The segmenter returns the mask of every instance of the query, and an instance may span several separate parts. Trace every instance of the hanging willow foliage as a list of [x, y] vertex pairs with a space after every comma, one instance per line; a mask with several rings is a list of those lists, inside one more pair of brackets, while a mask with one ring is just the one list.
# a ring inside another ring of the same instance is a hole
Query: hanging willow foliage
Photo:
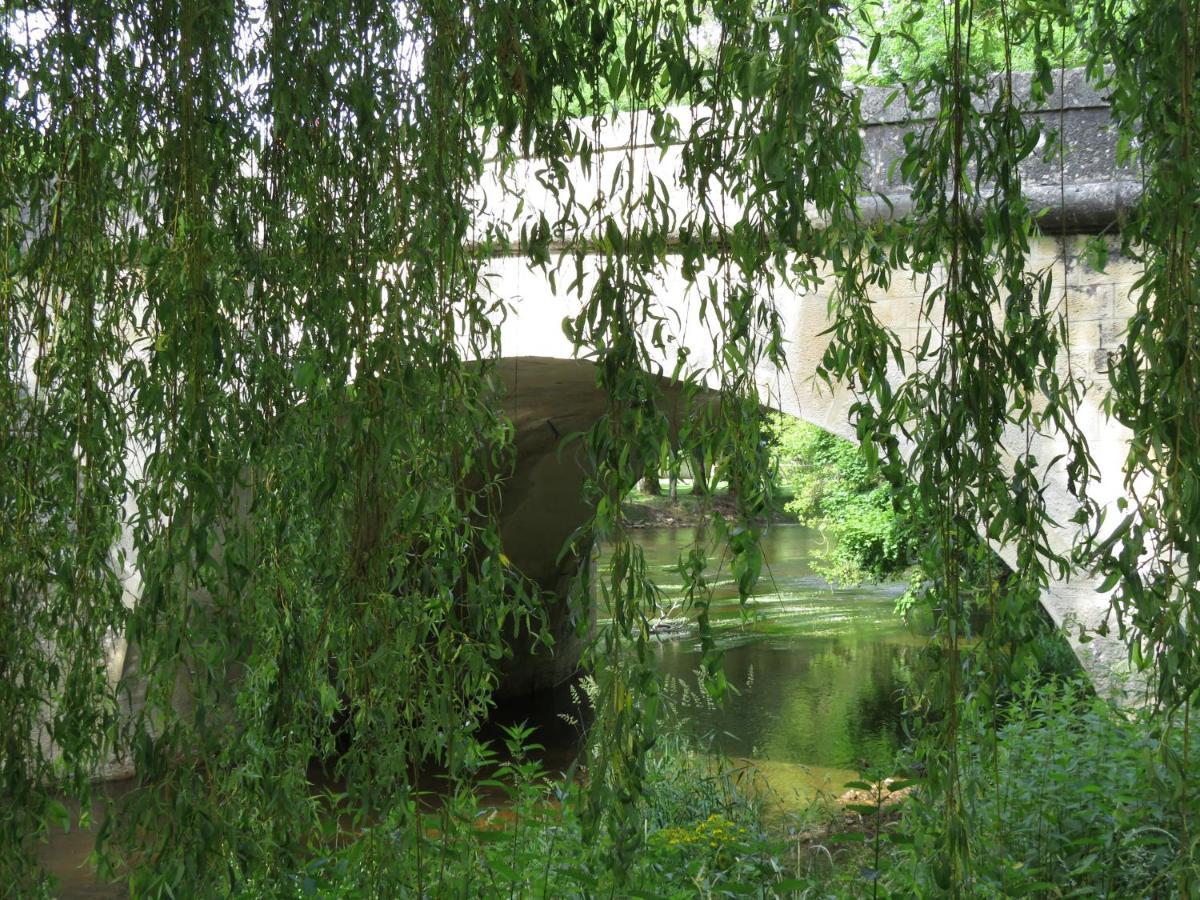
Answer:
[[[1195, 828], [1193, 773], [1188, 769], [1191, 753], [1191, 713], [1200, 695], [1200, 592], [1195, 575], [1200, 568], [1200, 327], [1200, 31], [1200, 4], [1196, 0], [1138, 5], [1133, 9], [1112, 1], [1096, 3], [1092, 67], [1099, 76], [1103, 63], [1113, 65], [1108, 80], [1123, 151], [1140, 163], [1145, 193], [1123, 231], [1123, 250], [1144, 268], [1132, 294], [1136, 306], [1121, 348], [1111, 366], [1110, 413], [1133, 432], [1126, 464], [1126, 498], [1119, 502], [1121, 521], [1098, 524], [1095, 548], [1109, 588], [1116, 586], [1112, 607], [1136, 665], [1153, 673], [1154, 696], [1165, 712], [1165, 729], [1182, 731], [1182, 753], [1165, 753], [1165, 770], [1181, 812], [1180, 844], [1194, 860], [1200, 845]], [[1199, 875], [1192, 866], [1191, 880], [1178, 885], [1182, 896], [1196, 892]]]
[[[905, 102], [933, 117], [900, 162], [915, 199], [911, 214], [883, 223], [863, 215], [861, 112], [844, 70], [880, 48], [845, 6], [784, 0], [523, 0], [78, 2], [5, 5], [0, 43], [0, 339], [0, 884], [37, 888], [33, 841], [63, 814], [58, 796], [91, 803], [91, 776], [113, 757], [133, 763], [138, 786], [99, 836], [103, 860], [126, 867], [136, 893], [179, 888], [218, 895], [298, 869], [322, 810], [308, 780], [309, 762], [334, 750], [354, 808], [416, 830], [414, 771], [432, 759], [457, 779], [471, 768], [471, 731], [486, 711], [506, 639], [518, 621], [538, 631], [538, 592], [506, 564], [496, 520], [513, 442], [494, 369], [503, 307], [485, 289], [482, 266], [495, 250], [518, 242], [535, 266], [575, 271], [581, 309], [567, 327], [609, 403], [586, 437], [595, 518], [573, 539], [584, 554], [595, 538], [612, 542], [612, 577], [598, 586], [614, 619], [596, 640], [599, 717], [587, 758], [589, 811], [618, 861], [634, 851], [642, 753], [653, 742], [656, 692], [647, 624], [656, 592], [619, 518], [620, 500], [670, 443], [718, 464], [739, 498], [736, 522], [712, 521], [744, 596], [762, 567], [756, 524], [769, 499], [755, 371], [785, 361], [773, 285], [836, 286], [824, 373], [855, 388], [858, 436], [896, 480], [910, 475], [938, 527], [925, 552], [943, 657], [941, 783], [947, 818], [943, 884], [955, 891], [970, 878], [955, 737], [969, 603], [991, 602], [995, 621], [1026, 617], [1059, 559], [1047, 545], [1034, 436], [1066, 434], [1073, 480], [1084, 485], [1090, 463], [1071, 421], [1081, 385], [1057, 363], [1065, 337], [1049, 275], [1026, 265], [1035, 216], [1022, 197], [1019, 167], [1044, 136], [1020, 115], [1009, 52], [1002, 72], [972, 53], [975, 3], [960, 0], [912, 12], [941, 15], [946, 47], [904, 87]], [[1115, 373], [1115, 411], [1135, 432], [1129, 472], [1140, 502], [1112, 543], [1137, 652], [1160, 661], [1162, 697], [1187, 709], [1195, 683], [1196, 389], [1190, 378], [1197, 277], [1197, 2], [1063, 4], [999, 2], [988, 31], [1035, 50], [1035, 90], [1053, 90], [1054, 37], [1077, 31], [1126, 131], [1139, 137], [1147, 190], [1127, 235], [1146, 265], [1135, 321]], [[655, 372], [667, 312], [654, 287], [669, 254], [708, 299], [702, 314], [717, 338], [711, 366], [678, 369], [691, 410], [674, 436]], [[630, 131], [683, 149], [676, 185], [645, 175], [634, 152], [599, 184], [600, 117], [627, 108]], [[475, 188], [490, 165], [513, 190], [519, 157], [537, 160], [555, 208], [485, 226]], [[904, 267], [924, 278], [923, 343], [914, 359], [878, 319], [867, 292]], [[979, 536], [1018, 545], [1018, 602], [997, 610], [994, 579], [979, 592], [961, 584], [965, 557]], [[701, 546], [683, 560], [687, 592], [699, 614], [712, 690], [721, 693], [720, 660], [707, 629], [708, 583]], [[124, 682], [114, 692], [104, 661], [127, 642]]]
[[1197, 452], [1200, 447], [1200, 406], [1197, 402], [1197, 305], [1200, 301], [1200, 213], [1196, 183], [1200, 180], [1200, 111], [1197, 107], [1200, 3], [1182, 2], [1139, 7], [1125, 23], [1111, 6], [1099, 5], [1096, 67], [1112, 58], [1112, 110], [1122, 132], [1122, 150], [1139, 161], [1145, 182], [1145, 195], [1123, 230], [1125, 249], [1145, 270], [1134, 290], [1136, 306], [1121, 352], [1112, 367], [1112, 413], [1135, 433], [1127, 465], [1128, 514], [1103, 540], [1111, 586], [1119, 583], [1115, 605], [1119, 618], [1133, 626], [1135, 660], [1156, 668], [1158, 698], [1172, 710], [1186, 709], [1200, 687], [1199, 659], [1190, 650], [1200, 623], [1200, 598], [1193, 574], [1200, 564]]
[[[1074, 483], [1085, 484], [1090, 460], [1072, 417], [1084, 386], [1057, 363], [1068, 338], [1049, 271], [1033, 271], [1027, 264], [1035, 214], [1021, 192], [1020, 164], [1033, 156], [1046, 137], [1036, 121], [1022, 118], [1009, 56], [1000, 72], [971, 54], [974, 4], [949, 4], [940, 9], [947, 50], [945, 60], [932, 60], [903, 91], [908, 105], [932, 118], [927, 128], [910, 136], [899, 169], [912, 190], [913, 212], [856, 250], [862, 263], [834, 300], [836, 339], [825, 355], [825, 377], [849, 379], [864, 399], [854, 409], [860, 440], [881, 450], [885, 471], [897, 486], [908, 477], [935, 527], [923, 549], [923, 569], [933, 577], [925, 598], [935, 612], [939, 679], [927, 690], [945, 718], [927, 766], [944, 802], [943, 845], [929, 848], [941, 887], [956, 894], [970, 884], [970, 858], [958, 764], [958, 723], [966, 673], [976, 667], [963, 647], [973, 606], [986, 604], [993, 627], [988, 636], [1003, 640], [1013, 633], [1011, 625], [1030, 618], [1052, 567], [1065, 572], [1068, 562], [1049, 547], [1041, 484], [1045, 469], [1035, 456], [1034, 437], [1055, 434], [1068, 440], [1067, 468]], [[899, 262], [924, 282], [919, 319], [924, 333], [911, 360], [903, 361], [904, 347], [880, 326], [860, 280], [887, 284]], [[998, 608], [999, 578], [987, 553], [984, 585], [970, 583], [968, 575], [979, 535], [1016, 548], [1017, 568], [1005, 591], [1005, 609]], [[1032, 85], [1032, 100], [1040, 100], [1052, 85], [1047, 61], [1054, 49], [1032, 40], [1037, 68]], [[997, 11], [1004, 32], [1028, 26], [1001, 4]], [[1043, 12], [1044, 24], [1063, 24], [1055, 15]], [[902, 374], [889, 370], [892, 357]]]

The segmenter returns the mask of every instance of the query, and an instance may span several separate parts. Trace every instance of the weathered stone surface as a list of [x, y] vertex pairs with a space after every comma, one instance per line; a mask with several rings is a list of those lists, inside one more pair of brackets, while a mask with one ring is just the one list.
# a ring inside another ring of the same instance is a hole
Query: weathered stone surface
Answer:
[[[1118, 165], [1117, 136], [1105, 97], [1089, 82], [1081, 68], [1053, 75], [1053, 91], [1039, 103], [1032, 99], [1030, 74], [1016, 73], [1013, 80], [1014, 96], [1028, 123], [1042, 129], [1042, 139], [1020, 168], [1024, 194], [1045, 232], [1060, 235], [1093, 234], [1113, 228], [1141, 195], [1140, 175], [1131, 167]], [[644, 193], [651, 180], [666, 189], [665, 201], [678, 230], [687, 222], [693, 206], [686, 190], [680, 190], [681, 140], [695, 123], [705, 124], [711, 115], [707, 109], [671, 109], [665, 114], [679, 123], [675, 141], [658, 147], [651, 132], [651, 113], [620, 113], [603, 120], [595, 130], [590, 120], [580, 123], [580, 134], [601, 149], [590, 169], [577, 162], [568, 164], [569, 180], [577, 202], [588, 209], [605, 194]], [[927, 130], [935, 116], [932, 107], [910, 108], [903, 91], [891, 86], [861, 88], [864, 151], [863, 176], [869, 193], [858, 200], [867, 217], [889, 218], [910, 213], [913, 202], [900, 170], [905, 134]], [[494, 168], [486, 174], [479, 187], [481, 237], [487, 224], [512, 225], [545, 210], [549, 222], [560, 219], [553, 196], [539, 178], [545, 165], [536, 159], [519, 160], [506, 178], [507, 191]], [[713, 205], [730, 220], [739, 214], [742, 203], [729, 195]], [[980, 110], [989, 108], [996, 102], [996, 88], [975, 99]], [[577, 227], [564, 230], [572, 239], [551, 244], [560, 250], [577, 238]], [[636, 228], [645, 215], [635, 210], [631, 222]], [[714, 182], [710, 189], [719, 197], [722, 187]]]

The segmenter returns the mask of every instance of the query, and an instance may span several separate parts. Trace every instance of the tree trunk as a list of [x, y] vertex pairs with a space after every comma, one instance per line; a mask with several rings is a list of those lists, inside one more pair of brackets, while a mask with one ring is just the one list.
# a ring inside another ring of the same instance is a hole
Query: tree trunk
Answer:
[[640, 486], [643, 493], [653, 496], [660, 496], [662, 493], [660, 478], [658, 467], [653, 468], [647, 468]]
[[701, 496], [707, 495], [710, 491], [708, 480], [708, 474], [703, 455], [702, 453], [693, 453], [691, 457], [690, 464], [692, 475], [692, 495]]

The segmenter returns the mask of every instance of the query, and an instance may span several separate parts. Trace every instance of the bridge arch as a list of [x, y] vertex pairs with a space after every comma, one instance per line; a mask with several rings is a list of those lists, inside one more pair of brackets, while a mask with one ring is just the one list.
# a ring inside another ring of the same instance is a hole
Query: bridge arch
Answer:
[[[1087, 263], [1086, 235], [1062, 237], [1038, 237], [1031, 242], [1029, 266], [1048, 269], [1062, 294], [1060, 309], [1068, 324], [1070, 343], [1061, 365], [1089, 383], [1076, 417], [1096, 464], [1096, 477], [1089, 495], [1104, 509], [1124, 495], [1123, 468], [1129, 434], [1104, 413], [1105, 369], [1131, 311], [1130, 290], [1140, 273], [1135, 264], [1116, 255], [1102, 272]], [[542, 379], [593, 387], [589, 363], [575, 361], [576, 371], [567, 366], [576, 353], [561, 324], [579, 310], [578, 297], [557, 292], [550, 274], [530, 267], [518, 256], [494, 258], [489, 271], [494, 289], [511, 308], [502, 328], [503, 369], [516, 397], [505, 405], [519, 417], [522, 396], [544, 412], [554, 409], [553, 388], [543, 385]], [[761, 403], [840, 436], [857, 442], [850, 412], [856, 397], [846, 386], [829, 387], [816, 377], [831, 325], [828, 290], [797, 291], [777, 286], [773, 295], [784, 324], [787, 360], [783, 368], [764, 367], [755, 374]], [[1043, 592], [1042, 604], [1056, 625], [1064, 629], [1084, 669], [1103, 693], [1116, 691], [1128, 670], [1126, 645], [1102, 627], [1109, 614], [1108, 597], [1099, 591], [1100, 578], [1078, 570], [1052, 580]], [[664, 315], [674, 323], [663, 350], [655, 361], [660, 372], [672, 372], [679, 363], [701, 373], [711, 366], [714, 341], [697, 310], [704, 281], [685, 278], [679, 266], [668, 262], [661, 273], [660, 299]], [[894, 331], [911, 354], [923, 336], [919, 315], [923, 285], [912, 278], [899, 278], [873, 298], [880, 321]], [[1068, 558], [1084, 537], [1081, 527], [1071, 521], [1079, 506], [1061, 464], [1045, 466], [1042, 476], [1046, 507], [1056, 524], [1047, 535], [1052, 549]], [[1053, 435], [1034, 438], [1034, 453], [1038, 460], [1052, 461], [1067, 449], [1065, 439]], [[993, 549], [1011, 566], [1016, 564], [1016, 548], [992, 543]], [[1010, 448], [1024, 447], [1026, 435], [1014, 431], [1005, 441]], [[523, 511], [521, 528], [530, 533], [537, 528], [529, 511]], [[553, 436], [543, 425], [542, 440]], [[550, 392], [532, 401], [539, 390]], [[518, 470], [524, 465], [518, 448]], [[588, 408], [581, 397], [577, 409]]]
[[[1104, 510], [1124, 495], [1124, 464], [1130, 435], [1103, 412], [1107, 367], [1133, 309], [1130, 293], [1141, 273], [1136, 263], [1120, 256], [1118, 242], [1108, 235], [1109, 264], [1103, 271], [1091, 268], [1085, 244], [1092, 236], [1120, 229], [1120, 214], [1135, 202], [1141, 189], [1135, 172], [1120, 163], [1107, 99], [1089, 83], [1083, 69], [1058, 73], [1052, 94], [1036, 98], [1029, 75], [1017, 75], [1013, 87], [1024, 116], [1059, 134], [1062, 157], [1035, 155], [1021, 164], [1022, 187], [1043, 231], [1029, 241], [1028, 269], [1049, 271], [1069, 340], [1060, 367], [1088, 384], [1076, 418], [1096, 465], [1088, 496]], [[484, 274], [497, 298], [509, 308], [500, 343], [505, 357], [571, 359], [575, 353], [560, 324], [579, 310], [579, 297], [586, 296], [600, 259], [584, 257], [576, 271], [576, 245], [550, 245], [566, 265], [530, 268], [517, 245], [497, 248]], [[787, 366], [756, 372], [761, 402], [847, 439], [857, 439], [849, 414], [854, 397], [846, 387], [826, 388], [814, 377], [828, 341], [830, 293], [826, 288], [798, 289], [776, 282], [771, 289], [787, 342]], [[597, 150], [587, 169], [577, 162], [569, 177], [578, 209], [592, 209], [611, 183], [636, 192], [648, 181], [665, 186], [674, 221], [689, 221], [688, 190], [673, 191], [681, 164], [679, 145], [660, 146], [636, 115], [618, 114], [598, 132]], [[859, 200], [865, 217], [902, 215], [913, 208], [909, 191], [898, 175], [905, 135], [929, 126], [930, 111], [909, 108], [901, 92], [886, 88], [863, 89], [865, 184], [872, 194]], [[1111, 609], [1097, 577], [1085, 570], [1054, 577], [1043, 593], [1043, 605], [1055, 623], [1065, 629], [1083, 666], [1102, 693], [1118, 687], [1129, 656], [1123, 642], [1103, 628]], [[657, 273], [656, 310], [670, 327], [654, 364], [667, 373], [681, 363], [693, 372], [710, 369], [715, 342], [697, 312], [711, 272], [685, 274], [668, 235], [668, 258]], [[488, 173], [480, 184], [481, 227], [545, 220], [559, 222], [560, 210], [536, 159], [526, 159]], [[921, 312], [926, 283], [901, 271], [872, 295], [878, 320], [893, 331], [910, 355], [923, 338]], [[1072, 520], [1078, 507], [1063, 466], [1044, 465], [1042, 498], [1055, 523], [1047, 537], [1052, 550], [1069, 558], [1085, 534]], [[1038, 460], [1055, 460], [1066, 448], [1065, 439], [1054, 435], [1034, 438], [1032, 451]], [[1010, 565], [1016, 561], [1014, 547], [992, 546]], [[1025, 434], [1012, 433], [1004, 443], [1024, 450]], [[685, 131], [692, 111], [674, 110]], [[585, 227], [571, 220], [565, 233], [583, 234]], [[737, 198], [726, 198], [736, 219]], [[555, 289], [570, 282], [573, 292]]]
[[[562, 594], [583, 560], [557, 557], [565, 539], [589, 513], [581, 492], [585, 470], [578, 459], [557, 452], [561, 436], [586, 429], [602, 411], [604, 400], [595, 384], [590, 363], [578, 360], [561, 322], [576, 313], [598, 260], [586, 261], [577, 294], [555, 289], [571, 281], [571, 273], [530, 267], [517, 247], [499, 247], [482, 274], [496, 298], [509, 309], [501, 328], [499, 368], [510, 392], [503, 405], [516, 426], [517, 463], [506, 492], [501, 524], [506, 550], [513, 563], [547, 591]], [[1067, 72], [1048, 106], [1032, 107], [1028, 113], [1063, 131], [1066, 162], [1032, 160], [1021, 171], [1031, 201], [1048, 209], [1040, 221], [1046, 233], [1031, 240], [1028, 265], [1048, 269], [1061, 293], [1061, 312], [1068, 322], [1069, 354], [1063, 363], [1092, 382], [1076, 418], [1098, 466], [1090, 496], [1103, 508], [1124, 495], [1123, 468], [1129, 435], [1103, 413], [1104, 371], [1132, 310], [1129, 291], [1142, 273], [1110, 240], [1110, 265], [1102, 272], [1090, 268], [1085, 251], [1087, 236], [1112, 227], [1140, 190], [1135, 175], [1118, 167], [1106, 100], [1087, 84], [1082, 72]], [[846, 387], [829, 388], [813, 378], [827, 343], [830, 295], [826, 289], [797, 290], [777, 283], [772, 291], [787, 342], [787, 365], [756, 372], [760, 402], [846, 438], [857, 439], [849, 415], [854, 396]], [[1103, 692], [1113, 685], [1112, 675], [1126, 667], [1127, 650], [1115, 636], [1095, 633], [1110, 611], [1108, 602], [1091, 573], [1075, 571], [1048, 584], [1041, 601], [1055, 623], [1065, 628], [1086, 671]], [[892, 180], [904, 135], [922, 126], [921, 114], [889, 100], [892, 90], [867, 88], [863, 96], [869, 186], [878, 195], [863, 204], [868, 215], [892, 215], [911, 206], [906, 187]], [[666, 343], [653, 364], [669, 373], [682, 361], [693, 372], [710, 368], [715, 341], [698, 314], [699, 292], [712, 272], [685, 278], [678, 256], [669, 255], [658, 276], [657, 301], [669, 328]], [[591, 178], [577, 172], [578, 200], [583, 208], [620, 165], [672, 185], [680, 163], [679, 147], [662, 149], [619, 115], [603, 131]], [[485, 176], [480, 185], [480, 234], [492, 223], [516, 223], [531, 215], [554, 219], [554, 199], [538, 178], [538, 161], [517, 161], [501, 186], [497, 173]], [[873, 296], [879, 318], [910, 349], [922, 338], [919, 319], [924, 285], [898, 272], [891, 286]], [[509, 691], [520, 692], [563, 677], [579, 644], [572, 622], [551, 617], [561, 654], [551, 659], [534, 652], [532, 663], [508, 673]], [[1047, 507], [1057, 523], [1048, 536], [1052, 549], [1069, 554], [1082, 536], [1071, 520], [1077, 506], [1061, 467], [1044, 474]], [[132, 554], [124, 554], [128, 603], [136, 603], [141, 588]], [[1062, 443], [1051, 437], [1039, 439], [1038, 459], [1056, 458]], [[128, 668], [122, 641], [109, 659], [111, 677]], [[1013, 547], [993, 546], [1009, 564], [1015, 562]], [[571, 266], [570, 246], [551, 246]], [[680, 207], [675, 218], [682, 222], [689, 211]], [[663, 378], [664, 394], [674, 388]]]

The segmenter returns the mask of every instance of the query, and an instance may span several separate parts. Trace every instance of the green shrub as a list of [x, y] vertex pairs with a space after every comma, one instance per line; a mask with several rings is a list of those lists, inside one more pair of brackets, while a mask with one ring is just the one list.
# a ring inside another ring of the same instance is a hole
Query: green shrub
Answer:
[[[972, 850], [969, 895], [980, 897], [1044, 896], [1177, 897], [1176, 880], [1189, 863], [1187, 848], [1181, 846], [1180, 782], [1169, 777], [1163, 760], [1179, 749], [1175, 740], [1164, 742], [1158, 721], [1149, 713], [1129, 714], [1091, 695], [1088, 688], [1080, 682], [1028, 682], [1015, 688], [1015, 699], [1004, 707], [994, 733], [989, 720], [973, 721], [959, 743], [966, 828]], [[913, 842], [894, 857], [885, 879], [897, 895], [938, 895], [934, 868], [945, 825], [937, 803], [912, 803], [902, 826]]]
[[[280, 886], [255, 885], [247, 895], [339, 898], [415, 896], [446, 898], [637, 897], [676, 898], [774, 895], [771, 888], [783, 878], [780, 846], [763, 827], [763, 801], [752, 774], [676, 738], [665, 739], [649, 753], [645, 794], [638, 803], [643, 827], [643, 848], [629, 869], [613, 871], [604, 833], [590, 835], [578, 813], [578, 791], [571, 782], [550, 776], [536, 760], [530, 731], [518, 727], [509, 732], [504, 762], [495, 763], [492, 775], [479, 781], [477, 791], [459, 791], [435, 812], [414, 802], [373, 826], [331, 835], [328, 843], [337, 847]], [[367, 860], [388, 860], [382, 867]]]
[[[863, 834], [835, 828], [814, 843], [783, 837], [779, 822], [768, 827], [762, 785], [755, 775], [671, 736], [649, 753], [644, 795], [639, 802], [644, 847], [624, 871], [609, 868], [604, 834], [590, 835], [578, 813], [576, 787], [549, 776], [530, 754], [529, 731], [511, 732], [506, 757], [478, 786], [490, 793], [459, 791], [436, 812], [412, 803], [381, 822], [348, 833], [330, 819], [330, 850], [283, 885], [253, 886], [246, 896], [339, 897], [420, 896], [453, 898], [530, 897], [941, 897], [937, 868], [945, 824], [938, 799], [927, 791], [912, 796], [896, 823], [891, 812], [881, 823], [866, 815]], [[1098, 700], [1081, 682], [1030, 680], [1013, 688], [1014, 699], [993, 716], [968, 717], [959, 735], [966, 831], [971, 849], [968, 882], [957, 893], [974, 897], [1190, 897], [1180, 878], [1196, 861], [1179, 836], [1186, 834], [1179, 812], [1195, 791], [1163, 762], [1183, 750], [1178, 735], [1166, 738], [1151, 712], [1132, 714]]]
[[775, 452], [778, 490], [787, 498], [785, 507], [802, 524], [819, 529], [832, 539], [829, 555], [818, 566], [823, 575], [835, 581], [846, 583], [894, 577], [912, 563], [914, 534], [904, 500], [894, 504], [892, 487], [872, 470], [857, 445], [810, 424], [782, 415], [775, 417], [770, 438]]

